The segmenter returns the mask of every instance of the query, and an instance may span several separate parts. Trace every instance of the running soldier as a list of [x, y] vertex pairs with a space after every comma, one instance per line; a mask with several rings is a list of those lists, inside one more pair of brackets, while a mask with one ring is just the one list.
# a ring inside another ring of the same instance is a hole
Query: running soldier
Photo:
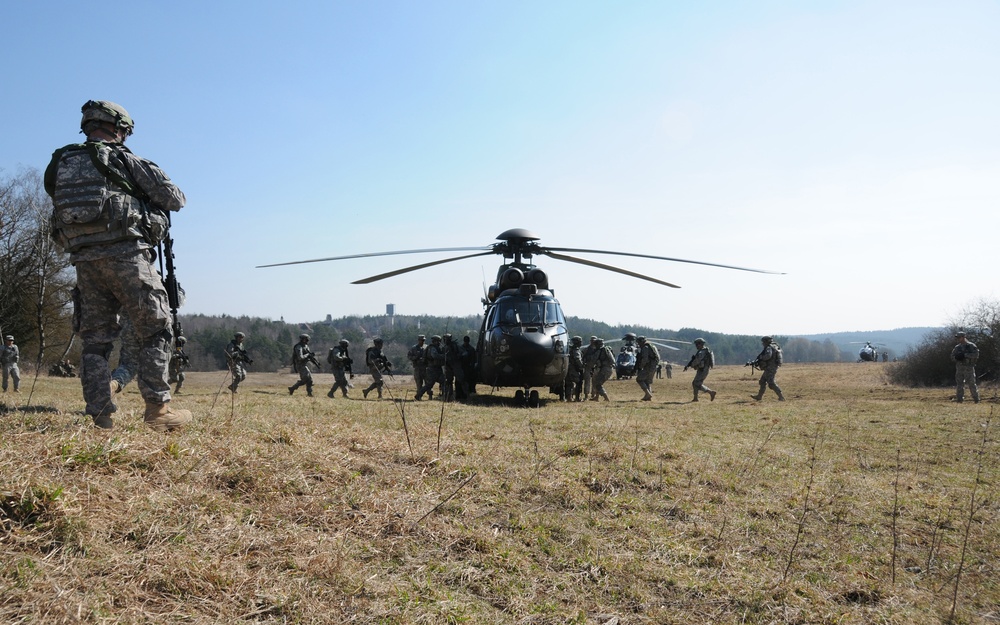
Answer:
[[225, 349], [228, 365], [232, 374], [233, 381], [228, 387], [234, 395], [237, 393], [239, 384], [246, 378], [246, 371], [245, 366], [254, 363], [242, 345], [245, 339], [245, 334], [242, 332], [236, 332], [233, 338]]
[[703, 384], [705, 380], [714, 366], [714, 355], [703, 338], [698, 338], [693, 342], [697, 351], [691, 358], [688, 364], [684, 367], [684, 372], [689, 368], [693, 368], [697, 371], [692, 382], [693, 392], [693, 397], [692, 402], [698, 402], [699, 391], [706, 392], [710, 395], [710, 401], [714, 401], [717, 393]]
[[644, 392], [644, 396], [641, 401], [648, 401], [652, 400], [652, 385], [655, 374], [658, 369], [660, 361], [660, 355], [655, 345], [648, 342], [644, 336], [640, 336], [636, 339], [639, 350], [636, 358], [635, 373], [637, 383]]
[[13, 383], [13, 391], [19, 394], [20, 376], [18, 365], [19, 359], [19, 349], [14, 343], [14, 338], [11, 334], [4, 337], [4, 343], [0, 350], [0, 366], [2, 366], [2, 391], [7, 393], [10, 379]]
[[333, 399], [338, 388], [341, 389], [343, 397], [348, 397], [349, 382], [347, 376], [352, 374], [352, 360], [349, 354], [349, 341], [345, 339], [341, 339], [336, 347], [331, 348], [327, 359], [331, 367], [334, 378], [334, 383], [327, 396]]
[[314, 364], [319, 372], [320, 366], [313, 351], [309, 348], [310, 336], [304, 333], [299, 336], [299, 341], [293, 348], [292, 363], [293, 370], [299, 374], [299, 381], [288, 388], [289, 394], [293, 394], [295, 390], [301, 386], [306, 386], [307, 396], [312, 397], [313, 381], [312, 373], [309, 367], [310, 363]]
[[366, 399], [369, 393], [373, 390], [377, 390], [378, 398], [382, 400], [383, 396], [382, 390], [384, 386], [383, 371], [388, 372], [391, 368], [391, 363], [382, 352], [383, 340], [376, 336], [373, 340], [373, 346], [367, 348], [365, 353], [366, 365], [373, 380], [372, 384], [367, 388], [363, 390], [363, 395]]
[[135, 124], [123, 107], [111, 102], [90, 100], [82, 106], [81, 131], [87, 136], [85, 143], [68, 145], [55, 151], [44, 175], [44, 188], [53, 200], [52, 236], [70, 255], [70, 262], [76, 267], [77, 285], [74, 293], [79, 315], [79, 333], [83, 340], [80, 376], [87, 413], [99, 428], [113, 428], [111, 416], [117, 409], [112, 397], [109, 356], [119, 332], [118, 313], [125, 310], [133, 324], [140, 347], [138, 385], [145, 402], [144, 421], [150, 428], [164, 433], [191, 421], [191, 411], [172, 408], [168, 372], [171, 337], [171, 315], [167, 292], [153, 262], [153, 249], [163, 240], [169, 223], [167, 215], [184, 207], [186, 196], [155, 163], [132, 154], [124, 145]]
[[410, 347], [407, 353], [407, 359], [412, 363], [414, 383], [417, 392], [423, 387], [426, 376], [427, 365], [425, 357], [426, 348], [425, 339], [425, 335], [418, 335], [416, 344]]
[[785, 399], [780, 388], [775, 381], [775, 376], [779, 366], [781, 366], [783, 358], [779, 345], [773, 341], [772, 337], [766, 336], [761, 339], [763, 349], [754, 362], [754, 364], [762, 370], [762, 374], [759, 380], [759, 391], [757, 395], [750, 396], [758, 401], [762, 400], [766, 387], [772, 389], [777, 395], [779, 401], [784, 401]]
[[954, 401], [958, 403], [963, 403], [965, 385], [968, 384], [974, 403], [979, 403], [979, 396], [975, 368], [979, 355], [979, 350], [975, 343], [968, 341], [965, 332], [959, 331], [955, 336], [958, 342], [951, 352], [951, 360], [956, 364], [956, 393]]

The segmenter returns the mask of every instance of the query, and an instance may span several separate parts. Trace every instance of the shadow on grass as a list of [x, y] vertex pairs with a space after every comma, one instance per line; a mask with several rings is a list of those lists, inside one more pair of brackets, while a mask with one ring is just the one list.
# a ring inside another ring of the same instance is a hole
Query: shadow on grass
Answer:
[[60, 410], [51, 406], [10, 406], [4, 404], [0, 406], [0, 414], [3, 414], [19, 412], [29, 414], [61, 414]]

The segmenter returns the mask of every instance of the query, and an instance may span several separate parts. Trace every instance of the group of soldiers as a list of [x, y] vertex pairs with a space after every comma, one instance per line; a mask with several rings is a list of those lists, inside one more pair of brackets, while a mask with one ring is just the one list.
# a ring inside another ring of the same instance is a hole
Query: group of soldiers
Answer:
[[[435, 385], [440, 387], [439, 397], [446, 401], [463, 400], [475, 392], [476, 351], [467, 335], [461, 343], [456, 342], [451, 334], [432, 336], [430, 344], [426, 344], [426, 335], [419, 335], [416, 343], [406, 353], [412, 365], [417, 401], [426, 395], [433, 400]], [[314, 379], [312, 370], [321, 371], [321, 365], [310, 345], [310, 334], [302, 333], [292, 350], [292, 368], [300, 379], [288, 388], [289, 395], [304, 386], [309, 397], [313, 396]], [[327, 360], [335, 381], [326, 396], [334, 398], [339, 390], [343, 397], [348, 397], [348, 390], [354, 388], [349, 379], [354, 377], [353, 362], [349, 352], [350, 342], [342, 338], [336, 346], [330, 349]], [[366, 399], [373, 390], [381, 400], [385, 384], [384, 376], [392, 376], [392, 363], [383, 351], [384, 343], [383, 338], [375, 337], [365, 352], [365, 366], [373, 382], [361, 392]], [[246, 377], [246, 366], [253, 362], [243, 345], [245, 333], [237, 332], [226, 348], [227, 362], [232, 375], [232, 381], [228, 389], [237, 394], [239, 385]]]

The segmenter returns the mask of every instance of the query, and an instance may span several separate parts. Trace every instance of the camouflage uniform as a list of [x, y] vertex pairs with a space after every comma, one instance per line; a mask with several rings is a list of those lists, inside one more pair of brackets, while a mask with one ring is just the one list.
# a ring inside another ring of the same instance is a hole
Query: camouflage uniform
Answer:
[[0, 367], [2, 367], [2, 388], [3, 392], [8, 392], [9, 379], [13, 381], [13, 388], [14, 392], [19, 392], [20, 378], [18, 365], [19, 359], [19, 349], [14, 343], [14, 337], [9, 335], [4, 338], [4, 344], [0, 349]]
[[362, 391], [365, 398], [373, 390], [377, 390], [378, 398], [382, 399], [383, 395], [382, 390], [384, 386], [384, 382], [382, 370], [387, 370], [391, 368], [391, 364], [382, 352], [383, 341], [379, 338], [375, 338], [373, 346], [367, 348], [365, 353], [366, 365], [373, 380], [372, 384], [367, 388]]
[[569, 363], [564, 387], [565, 397], [565, 401], [581, 401], [581, 393], [583, 389], [583, 375], [584, 367], [581, 350], [582, 342], [582, 337], [575, 336], [571, 338], [569, 354]]
[[350, 386], [347, 378], [347, 374], [352, 363], [349, 353], [349, 343], [346, 339], [342, 339], [337, 346], [331, 349], [328, 356], [328, 362], [331, 366], [331, 369], [334, 376], [334, 383], [327, 395], [328, 397], [333, 398], [338, 388], [341, 389], [343, 398], [348, 396], [348, 390]]
[[960, 332], [955, 335], [959, 342], [953, 349], [951, 353], [951, 360], [956, 364], [956, 390], [955, 401], [959, 403], [963, 402], [965, 386], [967, 383], [974, 402], [978, 403], [980, 399], [977, 385], [975, 367], [979, 354], [978, 346], [967, 340], [964, 332]]
[[595, 372], [593, 382], [593, 393], [591, 397], [591, 401], [599, 401], [599, 398], [603, 398], [607, 401], [611, 401], [603, 385], [607, 381], [611, 378], [615, 365], [615, 357], [613, 352], [609, 346], [605, 346], [602, 339], [597, 339], [596, 346], [596, 355], [594, 358], [594, 364]]
[[88, 136], [86, 144], [71, 144], [56, 151], [44, 174], [45, 189], [53, 200], [53, 236], [69, 254], [77, 273], [76, 301], [79, 305], [79, 329], [83, 344], [80, 373], [87, 413], [99, 427], [110, 428], [113, 424], [110, 415], [117, 410], [111, 395], [111, 377], [108, 361], [113, 342], [119, 333], [118, 314], [124, 309], [132, 323], [139, 344], [138, 387], [146, 403], [144, 419], [153, 430], [166, 431], [191, 420], [190, 412], [166, 407], [171, 398], [167, 375], [171, 336], [171, 317], [165, 288], [153, 262], [153, 248], [165, 235], [168, 211], [179, 211], [185, 203], [185, 196], [157, 165], [132, 153], [122, 144], [133, 128], [132, 120], [120, 106], [102, 101], [89, 101], [84, 105], [81, 126]]
[[594, 368], [597, 351], [596, 343], [598, 337], [591, 336], [588, 346], [582, 350], [582, 357], [583, 367], [582, 376], [584, 396], [590, 398], [592, 394], [593, 379], [595, 370]]
[[780, 364], [780, 347], [769, 337], [762, 337], [761, 341], [764, 346], [756, 361], [757, 366], [762, 369], [762, 374], [759, 380], [759, 394], [751, 396], [756, 400], [762, 400], [765, 389], [765, 387], [770, 388], [777, 394], [779, 401], [784, 401], [784, 399], [782, 391], [775, 381], [775, 376]]
[[177, 337], [169, 365], [169, 375], [168, 382], [177, 384], [174, 390], [175, 394], [179, 392], [186, 378], [184, 370], [189, 364], [190, 360], [184, 350], [184, 346], [187, 340], [183, 337]]
[[444, 401], [453, 401], [457, 398], [462, 399], [468, 397], [468, 389], [466, 385], [461, 352], [458, 344], [454, 342], [452, 335], [446, 333], [443, 337], [444, 341], [445, 361], [443, 372], [444, 376], [443, 397]]
[[244, 364], [252, 364], [252, 360], [242, 346], [245, 336], [242, 332], [238, 332], [230, 342], [225, 349], [228, 365], [232, 374], [233, 381], [228, 387], [234, 394], [238, 392], [238, 386], [246, 377], [246, 372]]
[[132, 381], [138, 369], [140, 356], [140, 346], [133, 327], [127, 315], [122, 313], [119, 317], [120, 333], [120, 343], [118, 364], [111, 374], [111, 385], [112, 395], [122, 392], [127, 385]]
[[698, 396], [700, 391], [706, 392], [710, 394], [710, 400], [714, 401], [717, 392], [704, 385], [705, 380], [714, 366], [714, 355], [705, 343], [705, 340], [699, 338], [694, 341], [697, 351], [691, 358], [689, 362], [684, 368], [684, 372], [689, 368], [693, 368], [697, 371], [692, 382], [693, 392], [693, 402], [699, 401]]
[[426, 348], [424, 335], [419, 335], [417, 339], [417, 343], [410, 348], [407, 353], [407, 359], [412, 363], [414, 383], [417, 391], [421, 389], [424, 384], [426, 376], [427, 364], [425, 358], [425, 354]]
[[428, 393], [429, 398], [433, 400], [433, 389], [436, 384], [443, 382], [444, 376], [443, 368], [445, 364], [446, 356], [445, 350], [441, 343], [441, 337], [436, 335], [431, 338], [431, 343], [425, 351], [425, 360], [427, 363], [427, 375], [425, 385], [416, 393], [415, 400], [419, 401], [422, 397], [424, 393]]
[[[462, 343], [459, 347], [460, 356], [464, 375], [464, 381], [467, 394], [472, 394], [476, 393], [477, 369], [477, 354], [476, 350], [471, 344], [471, 340], [469, 336], [465, 336]], [[461, 397], [458, 399], [465, 399]]]
[[311, 362], [319, 366], [316, 360], [314, 352], [310, 349], [308, 345], [310, 338], [308, 335], [302, 334], [299, 341], [293, 348], [293, 355], [292, 359], [293, 369], [299, 373], [299, 381], [288, 388], [289, 394], [293, 394], [295, 390], [305, 384], [308, 396], [312, 397], [313, 379], [309, 364]]
[[638, 337], [637, 341], [639, 349], [636, 359], [635, 372], [637, 383], [644, 392], [643, 402], [652, 400], [652, 385], [655, 374], [660, 361], [660, 356], [656, 346], [646, 340], [645, 337]]

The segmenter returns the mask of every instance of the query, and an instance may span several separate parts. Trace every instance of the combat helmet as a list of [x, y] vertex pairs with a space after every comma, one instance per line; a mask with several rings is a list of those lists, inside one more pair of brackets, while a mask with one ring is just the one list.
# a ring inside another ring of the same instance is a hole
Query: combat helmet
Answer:
[[705, 340], [704, 339], [699, 337], [700, 338], [696, 338], [693, 342], [696, 346], [705, 344]]
[[176, 340], [177, 345], [182, 345], [186, 343], [186, 338], [183, 336], [178, 336]]
[[373, 343], [378, 346], [383, 344], [383, 339], [380, 337], [376, 337], [373, 339]]
[[310, 340], [310, 335], [306, 333], [304, 333], [299, 335], [299, 339], [301, 340], [308, 341]]
[[237, 332], [234, 334], [234, 338], [245, 338], [246, 335], [242, 332]]
[[339, 345], [343, 347], [348, 347], [349, 345], [349, 341], [346, 339], [342, 339], [339, 341]]
[[134, 122], [125, 109], [119, 105], [110, 101], [94, 100], [88, 100], [82, 107], [81, 132], [85, 132], [86, 122], [95, 121], [106, 122], [114, 124], [116, 128], [124, 130], [126, 136], [130, 136], [134, 129]]
[[761, 338], [761, 342], [765, 344], [769, 344], [773, 342], [773, 338], [770, 336], [764, 336]]
[[573, 336], [570, 340], [572, 345], [579, 346], [583, 345], [582, 344], [582, 337], [580, 336]]

